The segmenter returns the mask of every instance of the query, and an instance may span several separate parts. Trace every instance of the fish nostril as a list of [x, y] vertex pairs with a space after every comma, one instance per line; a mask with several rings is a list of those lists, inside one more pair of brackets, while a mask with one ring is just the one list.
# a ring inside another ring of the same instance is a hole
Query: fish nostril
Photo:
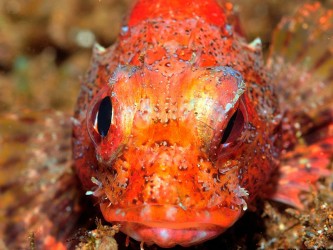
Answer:
[[171, 142], [168, 140], [159, 140], [161, 141], [156, 141], [155, 144], [156, 145], [168, 147], [172, 146]]

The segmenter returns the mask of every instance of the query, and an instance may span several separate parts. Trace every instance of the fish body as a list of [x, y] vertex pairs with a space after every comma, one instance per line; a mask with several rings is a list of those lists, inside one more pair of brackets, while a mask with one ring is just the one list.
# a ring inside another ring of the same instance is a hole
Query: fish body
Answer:
[[[332, 210], [333, 107], [333, 11], [318, 3], [304, 4], [290, 17], [283, 18], [274, 32], [267, 61], [263, 60], [259, 39], [247, 44], [231, 4], [226, 2], [220, 5], [214, 1], [147, 1], [139, 0], [127, 18], [116, 43], [108, 48], [95, 45], [90, 69], [83, 81], [74, 116], [49, 110], [43, 112], [20, 109], [8, 110], [0, 115], [0, 249], [78, 249], [97, 248], [116, 249], [124, 245], [120, 234], [113, 238], [118, 229], [142, 243], [169, 247], [176, 245], [190, 246], [217, 236], [235, 223], [247, 209], [256, 209], [257, 221], [249, 220], [251, 213], [220, 238], [194, 248], [229, 248], [233, 246], [272, 248], [301, 247], [332, 248]], [[264, 205], [255, 203], [256, 197], [273, 199], [298, 208], [282, 211], [280, 205], [264, 201]], [[94, 227], [93, 220], [100, 215], [101, 210], [105, 220], [116, 225], [111, 227], [98, 220]], [[73, 143], [74, 169], [71, 148], [71, 138]], [[4, 85], [4, 89], [19, 85]], [[45, 106], [44, 97], [42, 103], [34, 106]], [[40, 75], [45, 75], [45, 69], [41, 69]], [[3, 107], [13, 106], [12, 101]], [[267, 224], [258, 228], [256, 224]]]
[[189, 246], [217, 236], [235, 223], [269, 182], [273, 172], [278, 167], [281, 148], [281, 115], [276, 95], [266, 71], [261, 51], [260, 43], [248, 44], [228, 21], [227, 12], [215, 1], [152, 1], [142, 0], [137, 2], [122, 29], [118, 41], [107, 50], [96, 45], [90, 71], [81, 89], [75, 115], [73, 146], [76, 170], [85, 190], [92, 190], [100, 203], [100, 208], [105, 220], [121, 224], [120, 230], [136, 240], [156, 244], [163, 247], [171, 247], [177, 244]]

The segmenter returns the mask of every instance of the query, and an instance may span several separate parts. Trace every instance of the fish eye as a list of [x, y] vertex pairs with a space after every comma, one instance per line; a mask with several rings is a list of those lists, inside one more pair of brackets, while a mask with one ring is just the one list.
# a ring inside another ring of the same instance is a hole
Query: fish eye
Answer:
[[95, 129], [102, 138], [106, 137], [108, 133], [111, 124], [112, 112], [112, 105], [111, 100], [109, 96], [105, 96], [99, 104], [98, 110], [95, 117], [94, 123], [94, 127]]
[[243, 130], [244, 126], [245, 119], [242, 110], [239, 108], [238, 107], [229, 120], [229, 121], [223, 132], [221, 142], [222, 145], [225, 146], [229, 145], [231, 143], [236, 141], [241, 134]]

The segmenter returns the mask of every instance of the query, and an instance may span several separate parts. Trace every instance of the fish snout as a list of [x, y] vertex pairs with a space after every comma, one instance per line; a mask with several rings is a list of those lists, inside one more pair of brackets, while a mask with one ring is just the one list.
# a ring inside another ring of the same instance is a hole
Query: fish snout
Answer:
[[214, 237], [221, 233], [234, 224], [243, 212], [240, 206], [230, 205], [232, 198], [228, 191], [223, 189], [233, 180], [232, 175], [223, 177], [214, 165], [200, 150], [167, 144], [166, 142], [159, 142], [153, 147], [147, 145], [139, 147], [128, 148], [114, 164], [116, 172], [115, 176], [104, 188], [108, 199], [100, 205], [104, 217], [107, 221], [119, 223], [123, 232], [139, 241], [155, 243], [163, 247], [171, 247], [177, 244], [188, 246]]

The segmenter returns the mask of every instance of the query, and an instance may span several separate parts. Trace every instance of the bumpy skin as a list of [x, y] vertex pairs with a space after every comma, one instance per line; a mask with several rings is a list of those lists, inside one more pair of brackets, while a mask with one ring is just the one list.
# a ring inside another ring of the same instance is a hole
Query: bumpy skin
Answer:
[[[76, 170], [85, 188], [93, 191], [99, 202], [104, 217], [107, 221], [120, 223], [122, 231], [137, 240], [169, 247], [178, 244], [188, 246], [216, 236], [234, 224], [265, 186], [278, 163], [280, 118], [276, 98], [266, 76], [259, 44], [248, 45], [227, 21], [227, 13], [214, 1], [146, 1], [142, 0], [136, 4], [116, 43], [106, 50], [96, 45], [90, 70], [82, 86], [75, 114], [74, 129], [74, 154]], [[106, 136], [102, 137], [97, 130], [96, 119], [101, 100], [107, 96], [111, 97], [112, 107], [111, 126]], [[238, 115], [229, 136], [225, 139], [228, 122], [237, 111]]]

